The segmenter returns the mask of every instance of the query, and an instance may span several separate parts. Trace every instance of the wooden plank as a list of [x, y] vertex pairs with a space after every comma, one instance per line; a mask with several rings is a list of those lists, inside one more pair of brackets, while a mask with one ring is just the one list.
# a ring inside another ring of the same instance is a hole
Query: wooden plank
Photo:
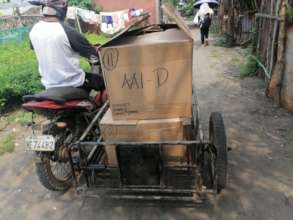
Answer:
[[283, 19], [281, 17], [268, 14], [258, 13], [255, 14], [256, 18], [264, 18], [274, 20], [283, 21]]

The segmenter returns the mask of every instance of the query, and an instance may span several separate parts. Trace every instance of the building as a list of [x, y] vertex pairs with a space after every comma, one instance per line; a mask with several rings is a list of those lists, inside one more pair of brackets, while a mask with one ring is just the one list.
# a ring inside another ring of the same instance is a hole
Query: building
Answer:
[[96, 4], [103, 7], [103, 11], [115, 11], [132, 8], [142, 8], [150, 13], [150, 19], [149, 19], [151, 23], [159, 23], [160, 21], [160, 4], [161, 0], [118, 0], [120, 1], [114, 0], [95, 0]]

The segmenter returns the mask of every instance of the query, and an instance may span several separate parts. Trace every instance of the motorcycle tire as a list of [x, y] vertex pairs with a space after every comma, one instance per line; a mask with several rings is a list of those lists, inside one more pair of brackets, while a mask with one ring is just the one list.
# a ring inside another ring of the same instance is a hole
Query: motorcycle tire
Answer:
[[[52, 169], [51, 162], [51, 154], [49, 153], [40, 153], [40, 154], [36, 156], [38, 157], [36, 163], [35, 162], [36, 168], [36, 170], [39, 180], [43, 186], [49, 190], [54, 191], [67, 191], [72, 185], [72, 180], [71, 175], [66, 178], [63, 179], [56, 177]], [[61, 163], [59, 162], [54, 162], [57, 163]]]

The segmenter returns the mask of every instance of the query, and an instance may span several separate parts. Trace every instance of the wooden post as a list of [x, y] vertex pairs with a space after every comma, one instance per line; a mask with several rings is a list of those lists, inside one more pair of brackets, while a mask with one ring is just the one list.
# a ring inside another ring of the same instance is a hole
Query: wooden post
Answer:
[[286, 33], [286, 4], [285, 0], [281, 0], [281, 3], [280, 16], [282, 20], [280, 22], [280, 26], [278, 42], [277, 62], [274, 69], [271, 81], [270, 82], [269, 87], [267, 93], [268, 96], [273, 98], [276, 104], [279, 106], [281, 105], [281, 94], [282, 82], [284, 73], [285, 63], [284, 59], [285, 53]]
[[220, 4], [219, 16], [220, 30], [220, 34], [224, 34], [224, 16], [225, 14], [224, 1], [221, 1]]
[[[276, 41], [278, 33], [277, 31], [279, 26], [279, 22], [278, 20], [274, 20], [274, 27], [273, 38], [271, 48], [271, 54], [270, 67], [269, 69], [271, 77], [272, 75], [273, 68], [275, 57]], [[276, 14], [277, 17], [279, 12], [280, 6], [280, 4], [281, 0], [277, 0], [276, 10], [275, 14]]]
[[228, 18], [227, 33], [227, 38], [228, 36], [227, 42], [229, 46], [233, 46], [234, 42], [234, 36], [235, 38], [234, 34], [235, 30], [234, 29], [234, 0], [229, 0], [228, 3], [229, 1], [230, 8], [228, 10], [228, 14], [229, 20]]

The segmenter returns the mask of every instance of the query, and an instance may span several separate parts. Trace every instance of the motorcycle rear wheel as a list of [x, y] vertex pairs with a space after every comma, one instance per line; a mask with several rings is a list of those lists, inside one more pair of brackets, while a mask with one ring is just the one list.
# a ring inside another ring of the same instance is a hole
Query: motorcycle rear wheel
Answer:
[[50, 153], [40, 153], [40, 155], [37, 155], [38, 159], [36, 163], [35, 162], [36, 168], [36, 170], [39, 180], [43, 186], [49, 190], [54, 191], [67, 191], [72, 185], [72, 177], [71, 170], [69, 162], [65, 162], [53, 161]]

